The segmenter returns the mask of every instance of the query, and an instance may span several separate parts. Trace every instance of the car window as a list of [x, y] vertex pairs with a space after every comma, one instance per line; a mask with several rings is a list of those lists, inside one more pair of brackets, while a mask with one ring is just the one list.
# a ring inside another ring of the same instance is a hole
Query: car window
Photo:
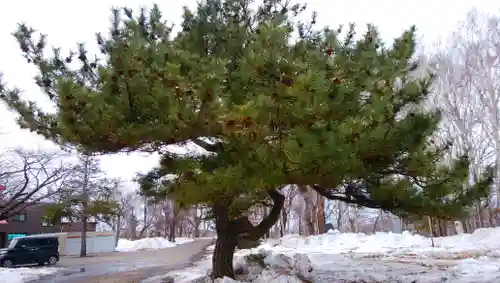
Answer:
[[18, 241], [19, 240], [15, 238], [13, 239], [12, 239], [8, 247], [9, 248], [15, 248]]
[[57, 244], [57, 239], [53, 238], [37, 238], [37, 245], [40, 246], [52, 246]]
[[24, 244], [28, 247], [37, 247], [43, 245], [41, 239], [34, 238], [30, 238], [32, 239], [27, 240], [26, 239]]
[[20, 239], [18, 239], [16, 244], [15, 245], [16, 248], [19, 248], [26, 244], [26, 242], [24, 240]]

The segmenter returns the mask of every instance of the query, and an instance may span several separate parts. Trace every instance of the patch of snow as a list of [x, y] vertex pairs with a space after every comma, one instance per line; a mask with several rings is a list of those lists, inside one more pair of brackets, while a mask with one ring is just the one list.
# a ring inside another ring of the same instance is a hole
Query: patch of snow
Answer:
[[141, 283], [152, 283], [169, 282], [165, 278], [169, 277], [176, 283], [184, 283], [197, 281], [202, 279], [208, 275], [211, 269], [212, 263], [211, 256], [207, 256], [201, 260], [194, 263], [192, 267], [187, 268], [170, 272], [163, 275], [159, 275], [148, 278], [142, 281]]
[[486, 257], [481, 257], [476, 259], [467, 259], [460, 261], [460, 263], [452, 268], [449, 273], [454, 277], [461, 277], [464, 282], [500, 282], [500, 261], [493, 261]]
[[60, 269], [56, 268], [28, 268], [25, 267], [21, 268], [0, 268], [0, 283], [22, 283], [31, 281], [36, 280], [43, 276], [53, 274], [55, 273]]
[[131, 252], [143, 250], [152, 250], [163, 249], [173, 247], [182, 244], [191, 242], [195, 239], [189, 238], [185, 238], [181, 237], [175, 238], [175, 242], [171, 242], [166, 239], [162, 237], [152, 237], [150, 238], [145, 238], [131, 241], [133, 240], [120, 239], [116, 248], [115, 247], [115, 251], [120, 252]]
[[219, 278], [214, 281], [214, 283], [237, 283], [239, 282], [231, 278], [227, 277], [222, 277], [224, 278]]
[[[477, 230], [471, 234], [462, 234], [446, 237], [434, 238], [434, 248], [429, 238], [405, 232], [400, 234], [390, 233], [376, 233], [372, 235], [330, 231], [325, 234], [306, 237], [295, 235], [288, 235], [278, 240], [274, 239], [266, 241], [257, 248], [237, 251], [235, 255], [235, 270], [252, 273], [259, 268], [253, 269], [245, 258], [252, 255], [267, 254], [263, 263], [268, 267], [260, 269], [260, 275], [247, 282], [299, 282], [290, 276], [290, 269], [295, 274], [309, 271], [308, 263], [314, 269], [311, 274], [317, 282], [407, 282], [430, 283], [445, 282], [468, 283], [472, 282], [491, 283], [500, 282], [500, 228], [486, 228]], [[174, 282], [186, 283], [201, 279], [207, 275], [211, 267], [211, 255], [189, 268], [169, 273], [169, 276], [174, 278]], [[212, 245], [206, 250], [214, 250]], [[298, 267], [294, 262], [302, 262]], [[287, 271], [283, 274], [276, 270]]]
[[500, 237], [500, 228], [485, 228], [476, 230], [473, 234], [463, 234], [445, 237], [434, 238], [435, 247], [432, 247], [431, 239], [418, 235], [414, 235], [407, 231], [400, 234], [378, 232], [371, 235], [360, 233], [341, 233], [335, 231], [324, 234], [305, 237], [297, 235], [287, 235], [282, 238], [279, 244], [271, 243], [265, 243], [256, 249], [266, 248], [277, 252], [335, 254], [357, 253], [372, 254], [399, 254], [416, 253], [421, 254], [450, 253], [461, 253], [468, 252], [472, 254], [475, 253], [479, 256], [489, 253], [497, 253], [500, 248], [500, 241], [496, 240]]

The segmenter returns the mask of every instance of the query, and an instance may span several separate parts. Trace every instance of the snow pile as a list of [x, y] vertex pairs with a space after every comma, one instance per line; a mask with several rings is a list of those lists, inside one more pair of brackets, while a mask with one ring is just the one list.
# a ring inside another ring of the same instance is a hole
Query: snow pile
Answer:
[[271, 282], [310, 282], [312, 279], [312, 274], [313, 268], [310, 260], [307, 255], [301, 254], [295, 254], [291, 256], [272, 252], [267, 250], [261, 249], [258, 253], [235, 257], [235, 272], [240, 280], [243, 282], [256, 282], [260, 283]]
[[152, 237], [150, 238], [145, 238], [137, 240], [132, 240], [134, 241], [124, 239], [120, 239], [116, 248], [115, 247], [115, 251], [122, 252], [131, 252], [143, 250], [152, 250], [163, 249], [173, 247], [181, 244], [188, 243], [194, 240], [190, 238], [182, 238], [184, 237], [175, 238], [175, 242], [171, 242], [166, 239], [162, 237]]
[[59, 269], [55, 268], [0, 268], [0, 283], [22, 283], [38, 279], [43, 276], [52, 274], [56, 273]]
[[[233, 283], [242, 282], [265, 283], [300, 283], [313, 281], [313, 267], [307, 255], [301, 254], [295, 254], [291, 256], [281, 254], [261, 249], [258, 253], [235, 257], [235, 273], [238, 280], [234, 280], [229, 278], [220, 278], [214, 281], [214, 283]], [[185, 283], [189, 282], [204, 283], [212, 282], [209, 278], [209, 272], [211, 265], [211, 260], [207, 258], [192, 266], [193, 267], [178, 271], [171, 272], [163, 276], [159, 276], [143, 281], [143, 283], [176, 282]]]
[[400, 234], [378, 232], [372, 235], [360, 233], [340, 233], [337, 231], [331, 231], [325, 234], [306, 237], [295, 235], [288, 235], [283, 237], [277, 244], [273, 241], [263, 244], [260, 248], [264, 248], [283, 253], [298, 253], [342, 254], [349, 253], [372, 254], [402, 254], [406, 253], [431, 254], [434, 252], [462, 253], [467, 252], [490, 252], [494, 253], [500, 249], [500, 228], [486, 228], [477, 230], [471, 234], [463, 234], [445, 237], [434, 238], [435, 247], [432, 247], [432, 242], [430, 238], [425, 237], [418, 235], [413, 235], [407, 231]]

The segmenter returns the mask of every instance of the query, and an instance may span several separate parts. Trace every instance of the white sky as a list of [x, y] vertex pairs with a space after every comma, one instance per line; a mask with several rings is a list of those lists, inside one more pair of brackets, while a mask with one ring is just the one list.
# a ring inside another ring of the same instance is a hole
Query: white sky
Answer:
[[[26, 97], [36, 98], [40, 92], [32, 79], [35, 74], [34, 70], [22, 57], [16, 42], [10, 34], [16, 29], [16, 24], [23, 21], [48, 35], [49, 44], [67, 49], [75, 47], [77, 42], [88, 42], [93, 45], [95, 32], [107, 32], [111, 6], [126, 6], [137, 9], [141, 5], [151, 6], [154, 1], [125, 0], [73, 1], [52, 0], [46, 1], [25, 0], [23, 1], [3, 1], [0, 5], [0, 11], [4, 12], [0, 20], [0, 40], [2, 49], [0, 53], [0, 72], [4, 72], [4, 79], [11, 86], [17, 86], [24, 90]], [[485, 13], [498, 13], [500, 9], [500, 1], [488, 0], [422, 1], [394, 0], [378, 1], [364, 0], [334, 1], [330, 0], [308, 0], [309, 11], [318, 10], [318, 22], [321, 26], [328, 25], [334, 27], [354, 21], [361, 29], [368, 23], [374, 23], [379, 29], [383, 37], [388, 41], [400, 35], [402, 31], [411, 25], [415, 24], [426, 45], [431, 45], [440, 38], [445, 37], [454, 27], [458, 21], [465, 19], [467, 11], [475, 7]], [[31, 148], [50, 147], [50, 143], [30, 133], [20, 131], [14, 121], [14, 116], [1, 105], [0, 110], [0, 149], [17, 146]], [[146, 171], [156, 165], [156, 159], [144, 154], [108, 156], [102, 159], [102, 165], [110, 177], [129, 179], [138, 171]], [[193, 8], [197, 0], [165, 1], [160, 5], [166, 19], [179, 24], [183, 4]]]

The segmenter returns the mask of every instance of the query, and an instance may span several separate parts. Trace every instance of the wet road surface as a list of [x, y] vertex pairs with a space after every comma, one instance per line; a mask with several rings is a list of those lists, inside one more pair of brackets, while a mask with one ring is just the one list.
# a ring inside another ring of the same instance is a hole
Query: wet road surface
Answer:
[[182, 244], [178, 246], [161, 250], [132, 252], [128, 253], [112, 253], [84, 258], [74, 258], [70, 257], [62, 258], [60, 262], [55, 267], [61, 268], [61, 272], [30, 282], [35, 283], [62, 283], [66, 282], [71, 283], [113, 283], [111, 282], [130, 283], [140, 282], [145, 278], [165, 273], [172, 270], [183, 268], [190, 264], [194, 258], [201, 256], [204, 252], [205, 248], [213, 243], [214, 239], [199, 239], [191, 243]]

